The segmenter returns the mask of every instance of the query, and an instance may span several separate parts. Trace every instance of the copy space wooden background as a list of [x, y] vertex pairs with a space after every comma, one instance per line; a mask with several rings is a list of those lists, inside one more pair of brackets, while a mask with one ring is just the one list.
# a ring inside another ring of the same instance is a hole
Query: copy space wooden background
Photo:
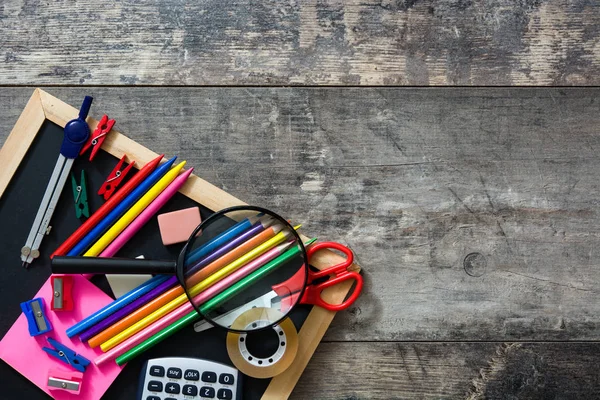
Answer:
[[593, 1], [458, 1], [186, 2], [28, 2], [9, 0], [0, 4], [0, 144], [4, 141], [36, 85], [77, 107], [86, 93], [95, 96], [92, 114], [98, 119], [103, 112], [116, 119], [118, 129], [149, 148], [187, 159], [201, 177], [248, 202], [270, 207], [304, 223], [306, 232], [353, 247], [366, 279], [365, 293], [353, 308], [338, 314], [294, 391], [293, 399], [486, 398], [599, 398], [600, 320], [600, 154], [600, 89], [559, 87], [515, 88], [402, 88], [389, 85], [597, 85], [600, 81], [600, 4]]

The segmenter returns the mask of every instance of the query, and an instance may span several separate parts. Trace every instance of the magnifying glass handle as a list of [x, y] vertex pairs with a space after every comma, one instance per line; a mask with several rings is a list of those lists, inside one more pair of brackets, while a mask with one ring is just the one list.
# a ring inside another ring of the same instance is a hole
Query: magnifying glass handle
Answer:
[[52, 274], [175, 274], [176, 270], [176, 262], [168, 260], [153, 260], [139, 259], [117, 258], [85, 257], [78, 257], [56, 256], [51, 261]]

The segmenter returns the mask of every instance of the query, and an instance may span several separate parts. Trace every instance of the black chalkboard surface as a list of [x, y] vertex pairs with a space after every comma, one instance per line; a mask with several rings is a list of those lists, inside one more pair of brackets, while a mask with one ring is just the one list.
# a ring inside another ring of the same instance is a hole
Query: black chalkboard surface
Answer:
[[[46, 120], [0, 200], [0, 260], [2, 267], [0, 278], [0, 336], [4, 336], [20, 313], [19, 303], [31, 299], [50, 275], [49, 255], [83, 222], [76, 218], [71, 183], [68, 179], [52, 219], [50, 235], [46, 236], [40, 249], [42, 255], [26, 270], [21, 266], [20, 250], [25, 242], [58, 155], [63, 135], [62, 128]], [[136, 399], [139, 374], [143, 363], [148, 359], [159, 357], [192, 357], [203, 358], [231, 365], [225, 346], [226, 332], [216, 328], [196, 334], [191, 326], [177, 333], [129, 363], [102, 399]], [[179, 253], [181, 245], [163, 246], [160, 238], [157, 221], [155, 216], [116, 255], [122, 257], [134, 257], [141, 255], [153, 259], [173, 259]], [[106, 152], [100, 151], [91, 163], [87, 154], [77, 159], [72, 169], [78, 181], [83, 168], [86, 173], [90, 213], [94, 212], [105, 201], [96, 192], [119, 160]], [[48, 396], [5, 363], [0, 361], [0, 375], [2, 383], [0, 399], [44, 399]], [[206, 218], [212, 212], [178, 192], [162, 209], [161, 213], [200, 205], [202, 217]], [[244, 377], [244, 399], [259, 399], [270, 381]], [[252, 341], [257, 347], [256, 352], [267, 351], [271, 345], [272, 331], [255, 333]], [[311, 309], [300, 306], [290, 315], [298, 329]], [[108, 294], [112, 294], [104, 277], [98, 276], [91, 280]]]

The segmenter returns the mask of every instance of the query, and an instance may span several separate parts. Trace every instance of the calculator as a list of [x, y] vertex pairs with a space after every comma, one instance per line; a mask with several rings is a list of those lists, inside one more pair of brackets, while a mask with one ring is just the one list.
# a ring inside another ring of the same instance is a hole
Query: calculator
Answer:
[[149, 359], [144, 365], [141, 372], [138, 400], [172, 400], [197, 399], [242, 400], [241, 374], [233, 367], [220, 363], [203, 359], [179, 357]]

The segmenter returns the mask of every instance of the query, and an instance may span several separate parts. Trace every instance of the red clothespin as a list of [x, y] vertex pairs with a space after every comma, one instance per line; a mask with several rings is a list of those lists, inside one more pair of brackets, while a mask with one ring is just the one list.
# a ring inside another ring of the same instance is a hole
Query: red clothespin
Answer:
[[108, 200], [125, 177], [134, 165], [136, 161], [132, 161], [125, 169], [121, 171], [120, 169], [123, 164], [125, 160], [126, 155], [123, 155], [119, 162], [112, 171], [99, 190], [98, 195], [104, 195], [104, 200]]
[[72, 289], [73, 285], [73, 277], [66, 275], [60, 275], [54, 276], [51, 277], [51, 285], [53, 294], [51, 304], [51, 309], [55, 311], [71, 311], [73, 307]]
[[110, 131], [114, 125], [116, 121], [111, 119], [110, 121], [107, 115], [103, 115], [96, 128], [94, 132], [90, 135], [88, 140], [81, 150], [79, 154], [83, 155], [91, 146], [92, 148], [89, 160], [92, 161], [97, 153], [101, 147], [103, 142], [106, 138], [106, 136]]

